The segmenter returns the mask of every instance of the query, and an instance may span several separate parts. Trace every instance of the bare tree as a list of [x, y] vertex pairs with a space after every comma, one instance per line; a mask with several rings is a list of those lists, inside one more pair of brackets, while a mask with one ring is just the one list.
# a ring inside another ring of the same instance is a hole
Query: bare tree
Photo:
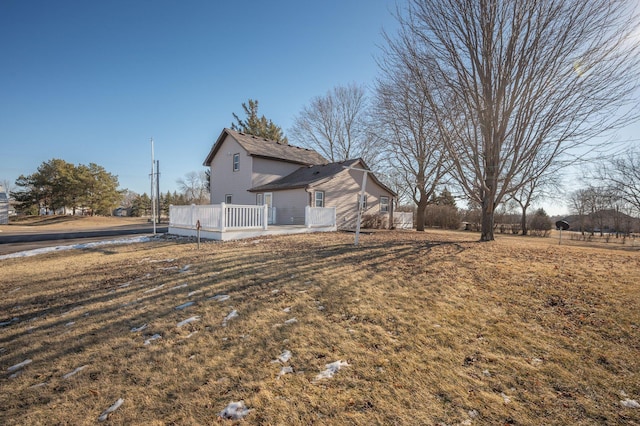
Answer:
[[640, 215], [640, 149], [632, 149], [618, 155], [601, 164], [596, 170], [595, 177], [608, 187], [610, 192], [615, 192], [618, 196], [632, 207], [636, 215]]
[[535, 174], [532, 177], [521, 179], [522, 184], [518, 186], [516, 190], [508, 196], [520, 207], [521, 215], [520, 225], [523, 236], [528, 234], [528, 229], [527, 212], [529, 207], [542, 197], [549, 198], [553, 196], [548, 191], [556, 189], [560, 186], [560, 173], [554, 169], [552, 173], [548, 172]]
[[291, 138], [297, 143], [314, 149], [333, 162], [343, 161], [347, 159], [360, 157], [370, 166], [375, 167], [377, 158], [379, 154], [379, 139], [371, 127], [368, 101], [364, 87], [354, 84], [344, 86], [338, 86], [334, 88], [325, 95], [313, 98], [308, 106], [305, 106], [295, 119], [293, 126], [289, 131]]
[[187, 202], [197, 204], [206, 204], [209, 202], [208, 179], [206, 172], [197, 172], [193, 171], [186, 174], [184, 178], [177, 179], [177, 182], [179, 189], [185, 196]]
[[586, 218], [588, 211], [589, 206], [588, 203], [589, 192], [587, 188], [582, 188], [575, 191], [570, 195], [569, 199], [571, 208], [573, 212], [578, 218], [580, 222], [580, 231], [583, 236], [585, 234]]
[[12, 192], [13, 190], [14, 185], [13, 184], [9, 179], [2, 179], [4, 180], [0, 181], [0, 189], [8, 194]]
[[391, 167], [395, 169], [397, 176], [401, 178], [417, 207], [416, 226], [417, 231], [424, 231], [426, 211], [429, 202], [448, 171], [442, 138], [422, 88], [426, 83], [420, 69], [407, 62], [413, 58], [395, 54], [391, 49], [380, 64], [384, 76], [377, 81], [376, 112], [377, 120], [381, 133], [385, 139], [386, 150]]
[[[395, 40], [388, 40], [391, 50], [412, 59], [405, 61], [420, 67], [428, 83], [422, 87], [455, 167], [454, 174], [469, 198], [481, 204], [482, 212], [481, 241], [493, 240], [493, 216], [495, 207], [507, 196], [547, 171], [552, 165], [566, 159], [596, 135], [628, 122], [633, 110], [631, 96], [638, 86], [639, 38], [633, 34], [637, 27], [637, 18], [632, 0], [519, 0], [410, 0], [405, 13], [397, 13], [401, 31]], [[616, 114], [624, 109], [630, 114]]]

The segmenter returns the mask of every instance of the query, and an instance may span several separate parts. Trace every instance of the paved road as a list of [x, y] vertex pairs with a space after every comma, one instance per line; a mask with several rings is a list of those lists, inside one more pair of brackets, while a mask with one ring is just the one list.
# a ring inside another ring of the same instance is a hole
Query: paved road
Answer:
[[[91, 229], [74, 231], [44, 232], [15, 232], [7, 231], [0, 233], [0, 255], [13, 253], [25, 250], [29, 250], [60, 245], [70, 245], [112, 239], [123, 236], [142, 234], [153, 234], [153, 225], [137, 225], [128, 225], [109, 228]], [[155, 228], [157, 233], [166, 233], [168, 230], [167, 226], [159, 226]]]

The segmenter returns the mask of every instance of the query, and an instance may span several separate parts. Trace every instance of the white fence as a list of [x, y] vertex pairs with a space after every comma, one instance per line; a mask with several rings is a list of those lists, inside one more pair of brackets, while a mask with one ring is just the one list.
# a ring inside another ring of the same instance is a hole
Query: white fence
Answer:
[[331, 226], [336, 226], [336, 207], [323, 208], [319, 207], [311, 207], [307, 206], [305, 209], [305, 225], [307, 228], [316, 226], [318, 227]]
[[[218, 205], [206, 205], [170, 206], [169, 215], [169, 226], [173, 228], [200, 229], [204, 231], [213, 231], [224, 232], [230, 230], [253, 229], [268, 230], [270, 216], [275, 216], [275, 209], [270, 209], [265, 205], [261, 206], [249, 205], [234, 205], [222, 203]], [[306, 228], [336, 226], [336, 207], [326, 208], [305, 207], [305, 223]]]

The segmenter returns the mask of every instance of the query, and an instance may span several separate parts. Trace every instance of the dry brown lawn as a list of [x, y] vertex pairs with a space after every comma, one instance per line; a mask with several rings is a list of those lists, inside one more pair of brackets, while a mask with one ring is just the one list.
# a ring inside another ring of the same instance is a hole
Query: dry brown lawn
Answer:
[[60, 215], [54, 215], [50, 216], [31, 216], [11, 218], [10, 224], [6, 225], [0, 225], [0, 231], [11, 232], [24, 232], [28, 233], [35, 232], [60, 231], [78, 231], [90, 228], [93, 229], [116, 227], [125, 225], [144, 224], [148, 223], [148, 218], [126, 217], [100, 216], [82, 216]]
[[[200, 425], [229, 422], [218, 416], [230, 402], [244, 401], [249, 411], [241, 424], [298, 425], [317, 424], [394, 425], [470, 424], [561, 425], [640, 424], [640, 408], [625, 407], [620, 401], [640, 400], [640, 252], [555, 245], [551, 239], [500, 237], [493, 243], [477, 243], [475, 233], [431, 232], [388, 232], [361, 236], [361, 247], [353, 247], [353, 234], [318, 234], [203, 244], [200, 249], [185, 240], [158, 239], [154, 242], [69, 251], [0, 261], [0, 368], [0, 425], [96, 424], [100, 415], [120, 398], [124, 401], [107, 419], [108, 424], [147, 425]], [[318, 377], [327, 364], [342, 361], [342, 368], [331, 377]], [[224, 319], [235, 310], [238, 317]]]

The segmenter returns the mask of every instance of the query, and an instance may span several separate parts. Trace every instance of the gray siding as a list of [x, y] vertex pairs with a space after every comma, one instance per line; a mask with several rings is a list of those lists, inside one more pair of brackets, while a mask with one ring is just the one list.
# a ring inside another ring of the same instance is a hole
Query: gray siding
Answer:
[[[324, 183], [315, 186], [313, 190], [323, 190], [325, 193], [325, 207], [336, 207], [337, 223], [337, 227], [345, 229], [351, 229], [356, 227], [358, 210], [358, 203], [362, 181], [362, 172], [354, 170], [346, 170], [337, 175], [332, 179]], [[378, 215], [385, 216], [388, 224], [390, 213], [384, 213], [380, 212], [380, 197], [383, 196], [389, 197], [389, 201], [393, 200], [393, 195], [373, 181], [368, 177], [366, 186], [367, 206], [364, 215]]]
[[252, 187], [255, 187], [269, 183], [277, 179], [279, 179], [292, 173], [301, 167], [301, 165], [280, 161], [253, 157], [253, 164]]
[[[210, 200], [211, 204], [218, 204], [224, 202], [226, 194], [231, 194], [233, 204], [255, 204], [255, 195], [246, 191], [251, 187], [252, 179], [253, 158], [247, 154], [245, 150], [232, 138], [227, 136], [223, 142], [217, 154], [213, 159], [211, 163], [211, 196]], [[239, 170], [234, 172], [233, 169], [233, 155], [237, 153], [240, 154]]]

